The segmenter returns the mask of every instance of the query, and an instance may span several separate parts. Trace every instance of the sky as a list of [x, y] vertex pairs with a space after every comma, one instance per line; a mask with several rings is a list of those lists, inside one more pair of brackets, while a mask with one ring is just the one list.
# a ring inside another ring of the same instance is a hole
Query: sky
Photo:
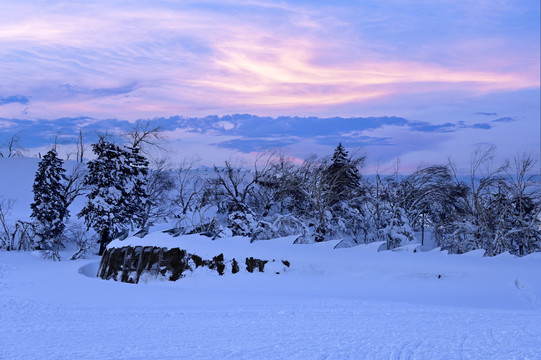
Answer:
[[445, 163], [450, 156], [464, 169], [476, 147], [495, 144], [499, 161], [527, 151], [540, 158], [540, 4], [538, 0], [477, 0], [259, 1], [108, 1], [0, 0], [0, 143], [17, 134], [30, 156], [51, 146], [56, 136], [66, 148], [66, 155], [80, 128], [91, 143], [99, 131], [121, 135], [142, 119], [161, 126], [169, 155], [174, 159], [193, 157], [208, 165], [233, 158], [251, 160], [260, 152], [278, 148], [299, 160], [311, 154], [328, 155], [340, 141], [352, 152], [366, 154], [371, 166], [387, 167], [398, 161], [407, 170], [426, 163]]

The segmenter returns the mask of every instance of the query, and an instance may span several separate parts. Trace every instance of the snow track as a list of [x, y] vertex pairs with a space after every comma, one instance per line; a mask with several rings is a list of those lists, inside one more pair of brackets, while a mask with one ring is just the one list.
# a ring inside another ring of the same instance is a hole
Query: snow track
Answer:
[[515, 281], [515, 285], [517, 289], [520, 296], [525, 300], [527, 304], [529, 304], [532, 309], [540, 309], [540, 306], [539, 301], [529, 286], [524, 283], [521, 280], [517, 279]]
[[392, 353], [390, 359], [393, 360], [409, 360], [414, 358], [415, 353], [419, 347], [422, 343], [422, 341], [410, 341], [400, 345], [398, 353], [396, 351]]

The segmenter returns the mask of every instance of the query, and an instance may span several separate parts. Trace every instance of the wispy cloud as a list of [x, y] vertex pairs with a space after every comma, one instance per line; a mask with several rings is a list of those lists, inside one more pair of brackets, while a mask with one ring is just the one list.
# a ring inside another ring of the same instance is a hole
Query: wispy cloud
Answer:
[[[181, 5], [167, 2], [145, 3], [118, 2], [76, 3], [57, 1], [51, 7], [41, 3], [23, 2], [6, 6], [6, 21], [0, 25], [0, 41], [3, 69], [0, 73], [5, 87], [32, 96], [32, 105], [28, 110], [29, 117], [49, 117], [90, 115], [98, 117], [121, 116], [131, 119], [148, 116], [245, 112], [277, 114], [285, 112], [306, 113], [347, 104], [367, 104], [375, 100], [391, 101], [405, 94], [414, 95], [418, 104], [426, 93], [460, 90], [464, 97], [499, 91], [510, 91], [539, 86], [539, 60], [523, 47], [510, 54], [501, 51], [509, 42], [505, 40], [493, 41], [483, 33], [464, 41], [435, 46], [430, 36], [416, 36], [420, 43], [412, 42], [408, 34], [419, 30], [412, 19], [422, 23], [430, 20], [434, 13], [416, 14], [397, 0], [398, 12], [378, 3], [359, 5], [347, 2], [326, 6], [267, 1], [238, 2], [234, 1], [187, 2]], [[449, 12], [458, 11], [451, 1], [437, 5], [443, 10], [441, 20], [446, 22]], [[408, 48], [396, 48], [397, 34], [388, 30], [401, 25], [406, 26], [400, 42]], [[425, 44], [438, 49], [439, 57], [423, 50]]]

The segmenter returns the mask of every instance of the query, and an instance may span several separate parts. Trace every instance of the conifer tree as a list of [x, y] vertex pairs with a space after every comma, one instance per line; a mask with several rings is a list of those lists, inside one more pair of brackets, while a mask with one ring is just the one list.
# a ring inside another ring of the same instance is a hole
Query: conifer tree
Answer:
[[92, 227], [99, 235], [100, 250], [98, 254], [102, 255], [106, 246], [116, 233], [127, 230], [130, 225], [139, 225], [146, 199], [144, 177], [147, 172], [147, 160], [135, 150], [130, 151], [119, 147], [102, 137], [97, 144], [92, 144], [93, 152], [97, 155], [96, 159], [88, 162], [89, 171], [85, 178], [85, 185], [91, 188], [87, 196], [88, 200], [78, 217], [83, 217], [88, 228]]
[[130, 218], [132, 223], [137, 226], [143, 226], [147, 219], [147, 208], [151, 205], [150, 203], [147, 184], [148, 182], [148, 170], [149, 162], [141, 153], [140, 147], [136, 146], [127, 148], [129, 172], [126, 181], [126, 188], [125, 188], [128, 198], [126, 202], [126, 210], [127, 214]]
[[34, 200], [31, 206], [32, 211], [31, 216], [36, 222], [36, 234], [40, 237], [37, 244], [39, 249], [46, 250], [52, 250], [57, 257], [58, 248], [61, 243], [61, 237], [65, 227], [64, 221], [70, 215], [67, 209], [66, 192], [64, 182], [66, 178], [64, 174], [63, 161], [58, 157], [55, 149], [51, 149], [43, 157], [38, 166], [33, 186]]
[[352, 193], [359, 190], [360, 180], [361, 178], [359, 173], [358, 166], [364, 161], [364, 157], [359, 158], [354, 160], [348, 157], [348, 153], [341, 143], [339, 143], [331, 159], [331, 163], [325, 171], [324, 177], [326, 184], [326, 190], [330, 199], [330, 204], [333, 204], [337, 202], [351, 197]]
[[364, 161], [364, 157], [351, 158], [341, 143], [339, 143], [331, 159], [330, 164], [323, 162], [319, 168], [314, 174], [318, 174], [315, 189], [316, 208], [318, 223], [314, 235], [315, 242], [323, 241], [337, 235], [337, 228], [332, 224], [334, 220], [343, 219], [349, 211], [345, 210], [351, 205], [351, 200], [355, 198], [361, 193], [360, 180], [361, 179], [358, 168]]

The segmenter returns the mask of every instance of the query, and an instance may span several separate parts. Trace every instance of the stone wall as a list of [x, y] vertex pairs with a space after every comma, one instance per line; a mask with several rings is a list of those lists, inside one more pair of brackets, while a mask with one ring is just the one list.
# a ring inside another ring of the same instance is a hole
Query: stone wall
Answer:
[[[120, 248], [110, 248], [105, 251], [102, 258], [97, 276], [103, 279], [132, 283], [138, 283], [141, 276], [163, 278], [171, 281], [175, 281], [184, 276], [186, 272], [190, 272], [200, 267], [204, 267], [216, 271], [220, 276], [226, 272], [237, 273], [244, 270], [251, 273], [255, 271], [265, 272], [265, 265], [270, 261], [251, 257], [244, 259], [246, 267], [242, 267], [236, 259], [225, 260], [222, 253], [210, 259], [204, 259], [197, 255], [189, 253], [185, 250], [177, 248], [170, 249], [151, 246], [141, 246], [133, 247], [127, 246]], [[284, 271], [290, 267], [289, 261], [283, 260], [279, 261], [271, 260], [272, 264], [277, 264]], [[280, 274], [275, 265], [272, 270], [277, 274]]]

